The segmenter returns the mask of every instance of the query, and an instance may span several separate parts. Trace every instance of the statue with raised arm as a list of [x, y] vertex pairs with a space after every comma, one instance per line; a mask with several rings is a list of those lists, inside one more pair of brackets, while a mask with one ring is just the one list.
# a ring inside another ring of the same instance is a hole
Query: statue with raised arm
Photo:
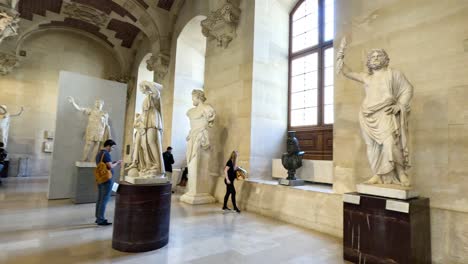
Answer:
[[109, 116], [107, 112], [103, 111], [104, 101], [102, 100], [96, 100], [93, 108], [88, 108], [80, 107], [75, 101], [73, 97], [67, 97], [67, 99], [73, 106], [77, 110], [87, 115], [88, 115], [88, 122], [85, 135], [85, 143], [81, 161], [88, 162], [93, 161], [98, 152], [101, 145], [106, 139], [111, 139], [111, 135], [109, 123]]
[[[126, 169], [129, 170], [136, 169], [138, 172], [138, 177], [142, 177], [146, 178], [163, 175], [165, 172], [162, 153], [162, 140], [163, 124], [161, 108], [161, 94], [162, 86], [154, 82], [144, 81], [139, 84], [140, 91], [145, 95], [142, 107], [142, 113], [136, 115], [134, 125], [135, 132], [133, 153], [132, 158], [132, 164]], [[136, 175], [129, 171], [129, 175]]]
[[368, 160], [374, 176], [365, 183], [372, 184], [395, 184], [408, 187], [410, 183], [407, 172], [410, 166], [408, 144], [408, 117], [410, 110], [410, 104], [413, 94], [413, 87], [402, 72], [395, 69], [389, 68], [389, 57], [384, 49], [373, 49], [368, 53], [367, 62], [367, 72], [357, 73], [351, 71], [344, 63], [346, 44], [346, 39], [343, 39], [337, 55], [337, 71], [349, 79], [363, 84], [366, 94], [359, 112], [359, 120], [363, 137], [366, 144]]
[[23, 112], [23, 106], [18, 113], [14, 114], [10, 114], [6, 105], [0, 105], [0, 142], [4, 143], [4, 148], [7, 148], [9, 129], [11, 117], [16, 117], [20, 116]]

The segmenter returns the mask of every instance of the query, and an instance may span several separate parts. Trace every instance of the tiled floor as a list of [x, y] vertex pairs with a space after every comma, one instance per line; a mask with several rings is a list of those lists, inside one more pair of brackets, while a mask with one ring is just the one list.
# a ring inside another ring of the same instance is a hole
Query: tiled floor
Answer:
[[[244, 211], [240, 215], [233, 213], [222, 213], [219, 205], [211, 205], [193, 206], [180, 203], [177, 196], [173, 196], [172, 207], [170, 240], [169, 245], [157, 251], [135, 254], [122, 253], [111, 249], [112, 227], [98, 227], [93, 224], [94, 204], [74, 205], [68, 200], [60, 200], [48, 201], [46, 197], [47, 179], [41, 178], [8, 178], [0, 188], [0, 263], [64, 263], [198, 263], [202, 264], [221, 263], [291, 263], [324, 264], [347, 263], [342, 260], [342, 248], [340, 239], [300, 228]], [[113, 213], [113, 199], [109, 205], [107, 214], [110, 220]]]

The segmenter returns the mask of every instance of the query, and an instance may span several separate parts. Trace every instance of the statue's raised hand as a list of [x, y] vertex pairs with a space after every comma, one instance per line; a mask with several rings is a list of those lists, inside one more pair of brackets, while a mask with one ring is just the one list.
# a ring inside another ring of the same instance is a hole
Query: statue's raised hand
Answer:
[[75, 102], [73, 97], [69, 96], [68, 95], [67, 100], [68, 102], [72, 104]]

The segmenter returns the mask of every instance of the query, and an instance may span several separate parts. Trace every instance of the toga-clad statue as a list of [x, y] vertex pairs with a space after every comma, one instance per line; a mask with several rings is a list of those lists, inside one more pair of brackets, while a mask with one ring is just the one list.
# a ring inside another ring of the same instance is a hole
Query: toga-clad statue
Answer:
[[359, 120], [363, 137], [367, 147], [367, 154], [373, 174], [372, 178], [365, 183], [372, 184], [396, 184], [409, 187], [410, 183], [407, 172], [410, 166], [408, 144], [408, 117], [410, 110], [410, 104], [413, 94], [413, 87], [402, 72], [388, 67], [390, 59], [384, 49], [373, 49], [368, 53], [367, 64], [368, 72], [358, 73], [352, 72], [343, 62], [347, 39], [343, 39], [340, 50], [337, 54], [337, 70], [348, 78], [363, 84], [366, 94], [359, 112]]
[[16, 114], [10, 114], [6, 105], [0, 105], [0, 142], [4, 143], [4, 147], [6, 148], [8, 143], [8, 139], [10, 123], [11, 117], [16, 117], [20, 116], [23, 112], [23, 107], [21, 107], [21, 111]]
[[145, 96], [142, 107], [142, 113], [136, 115], [134, 125], [135, 133], [133, 154], [132, 157], [132, 164], [126, 169], [129, 170], [135, 169], [139, 172], [139, 177], [150, 177], [163, 174], [165, 173], [164, 164], [162, 154], [162, 142], [163, 122], [161, 110], [161, 94], [162, 86], [156, 82], [142, 81], [139, 86], [140, 90]]
[[97, 154], [102, 143], [111, 138], [111, 132], [109, 122], [109, 116], [107, 112], [103, 111], [104, 101], [102, 100], [96, 100], [95, 103], [94, 108], [84, 108], [77, 105], [73, 97], [67, 97], [67, 100], [73, 105], [75, 109], [87, 115], [88, 115], [88, 122], [85, 135], [85, 143], [81, 161], [88, 162], [94, 161], [95, 157]]
[[195, 107], [188, 110], [187, 115], [190, 121], [191, 129], [186, 139], [187, 141], [186, 159], [188, 164], [199, 154], [200, 149], [208, 149], [210, 146], [208, 128], [211, 128], [213, 126], [216, 114], [215, 111], [211, 105], [205, 103], [206, 99], [205, 95], [203, 91], [196, 89], [192, 91], [192, 100]]

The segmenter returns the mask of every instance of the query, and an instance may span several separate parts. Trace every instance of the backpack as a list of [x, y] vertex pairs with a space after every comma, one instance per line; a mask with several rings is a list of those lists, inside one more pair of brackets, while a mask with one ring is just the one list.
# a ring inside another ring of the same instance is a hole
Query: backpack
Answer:
[[97, 184], [101, 184], [106, 182], [110, 180], [112, 177], [112, 172], [108, 169], [106, 164], [103, 161], [103, 159], [105, 154], [106, 153], [102, 152], [100, 161], [94, 171], [95, 179]]

